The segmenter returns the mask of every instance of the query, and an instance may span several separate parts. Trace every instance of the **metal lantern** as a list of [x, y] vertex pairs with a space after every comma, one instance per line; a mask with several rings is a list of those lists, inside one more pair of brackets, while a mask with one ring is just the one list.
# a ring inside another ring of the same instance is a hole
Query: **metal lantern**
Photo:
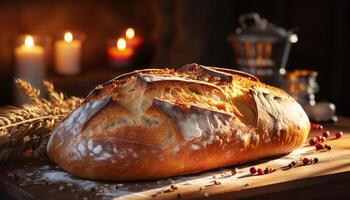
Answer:
[[236, 29], [235, 34], [229, 35], [228, 40], [232, 43], [235, 55], [235, 62], [241, 70], [255, 75], [261, 79], [264, 82], [274, 85], [279, 86], [281, 81], [281, 72], [283, 72], [287, 62], [292, 42], [293, 43], [297, 42], [298, 39], [296, 34], [291, 31], [288, 31], [269, 22], [265, 19], [260, 17], [258, 13], [248, 13], [240, 16], [239, 21], [240, 27]]

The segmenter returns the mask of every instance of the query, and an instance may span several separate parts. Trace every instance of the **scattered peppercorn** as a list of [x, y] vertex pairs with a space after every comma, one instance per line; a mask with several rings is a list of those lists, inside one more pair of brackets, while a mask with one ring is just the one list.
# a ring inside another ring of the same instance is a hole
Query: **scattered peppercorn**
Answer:
[[294, 167], [293, 166], [290, 162], [290, 164], [288, 164], [288, 168], [290, 169]]
[[250, 169], [250, 173], [253, 174], [255, 174], [257, 171], [255, 167], [251, 167]]
[[310, 146], [311, 145], [315, 145], [317, 142], [317, 140], [315, 136], [313, 139], [312, 137], [309, 141]]
[[293, 167], [296, 166], [296, 162], [294, 161], [291, 162], [291, 163]]
[[267, 168], [269, 169], [269, 173], [271, 173], [275, 171], [272, 167]]
[[337, 131], [335, 134], [337, 139], [338, 138], [339, 138], [343, 136], [343, 132], [341, 131]]
[[328, 138], [330, 135], [330, 131], [327, 130], [323, 132], [322, 135], [326, 138]]
[[327, 145], [323, 146], [328, 150], [331, 150], [333, 148], [331, 146]]
[[316, 144], [315, 145], [316, 150], [320, 150], [324, 148], [324, 146], [322, 144], [318, 143]]
[[311, 125], [311, 129], [317, 129], [317, 124], [312, 123]]
[[312, 123], [311, 126], [311, 128], [316, 130], [319, 129], [319, 124]]
[[324, 127], [320, 124], [312, 123], [311, 126], [312, 129], [317, 130], [322, 130], [323, 128]]
[[319, 142], [321, 140], [321, 136], [319, 134], [317, 137], [316, 135], [316, 140]]
[[264, 174], [268, 174], [269, 173], [269, 169], [267, 168], [265, 168], [264, 173]]
[[216, 180], [215, 180], [213, 181], [214, 185], [220, 185], [222, 183]]
[[234, 176], [236, 173], [237, 175], [238, 169], [239, 168], [235, 168], [231, 170], [231, 174]]
[[318, 163], [319, 159], [316, 157], [313, 159], [314, 163]]
[[264, 171], [260, 168], [259, 167], [257, 171], [258, 175], [263, 175], [264, 173]]
[[310, 161], [309, 159], [305, 157], [303, 160], [303, 164], [306, 165], [308, 165]]
[[171, 184], [170, 187], [172, 190], [177, 190], [178, 189], [177, 186], [176, 186], [173, 184]]
[[317, 141], [318, 142], [322, 143], [323, 142], [327, 139], [324, 137], [325, 136], [320, 135], [316, 137]]

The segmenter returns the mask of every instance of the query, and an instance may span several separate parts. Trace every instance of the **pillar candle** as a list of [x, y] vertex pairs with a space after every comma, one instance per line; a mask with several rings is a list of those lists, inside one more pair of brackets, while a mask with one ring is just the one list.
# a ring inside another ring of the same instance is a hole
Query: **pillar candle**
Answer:
[[65, 75], [74, 75], [79, 73], [80, 71], [81, 59], [81, 41], [73, 38], [72, 32], [68, 32], [64, 34], [64, 39], [59, 41], [55, 42], [55, 68], [58, 73]]
[[[29, 82], [34, 86], [42, 90], [43, 88], [42, 83], [45, 77], [45, 52], [43, 47], [35, 44], [33, 37], [29, 35], [27, 35], [24, 40], [24, 43], [16, 47], [15, 50], [16, 76], [25, 80]], [[27, 102], [27, 100], [21, 92], [17, 91], [16, 94], [16, 100], [18, 104], [22, 104]]]

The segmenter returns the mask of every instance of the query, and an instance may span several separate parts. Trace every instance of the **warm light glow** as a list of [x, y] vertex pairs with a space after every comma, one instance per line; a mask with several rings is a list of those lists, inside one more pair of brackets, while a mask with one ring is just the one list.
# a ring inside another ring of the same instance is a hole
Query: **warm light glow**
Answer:
[[127, 39], [131, 39], [134, 38], [135, 34], [134, 30], [132, 28], [128, 28], [126, 31], [126, 35]]
[[117, 42], [117, 48], [120, 50], [124, 50], [126, 47], [126, 42], [124, 38], [119, 38]]
[[24, 43], [25, 47], [29, 47], [29, 48], [34, 46], [34, 40], [32, 36], [29, 35], [25, 37], [25, 39]]
[[64, 35], [64, 40], [67, 42], [72, 42], [73, 38], [73, 36], [71, 32], [66, 32]]
[[296, 43], [298, 40], [298, 36], [295, 34], [291, 34], [293, 35], [290, 35], [289, 39], [291, 43]]

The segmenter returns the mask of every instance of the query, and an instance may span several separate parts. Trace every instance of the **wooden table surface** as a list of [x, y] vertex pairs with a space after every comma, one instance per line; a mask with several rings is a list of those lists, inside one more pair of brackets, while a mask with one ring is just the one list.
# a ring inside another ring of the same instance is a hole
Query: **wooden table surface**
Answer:
[[[324, 125], [326, 129], [331, 131], [332, 136], [324, 143], [333, 147], [331, 151], [326, 150], [316, 151], [314, 147], [306, 144], [288, 155], [258, 161], [238, 166], [240, 172], [233, 176], [229, 173], [233, 167], [225, 168], [197, 174], [152, 181], [124, 183], [118, 182], [100, 182], [80, 179], [72, 176], [62, 170], [53, 163], [47, 160], [40, 161], [31, 159], [19, 161], [1, 166], [0, 173], [0, 199], [117, 199], [199, 199], [203, 198], [208, 199], [283, 199], [322, 199], [347, 198], [350, 187], [350, 118], [341, 117], [337, 123]], [[292, 161], [298, 161], [305, 156], [310, 158], [319, 157], [319, 163], [308, 165], [299, 165], [291, 169], [284, 168]], [[277, 170], [265, 175], [250, 175], [249, 170], [251, 166], [264, 168], [269, 166]], [[333, 133], [339, 130], [344, 131], [344, 137], [335, 140]], [[323, 131], [312, 131], [309, 137], [320, 135]]]

